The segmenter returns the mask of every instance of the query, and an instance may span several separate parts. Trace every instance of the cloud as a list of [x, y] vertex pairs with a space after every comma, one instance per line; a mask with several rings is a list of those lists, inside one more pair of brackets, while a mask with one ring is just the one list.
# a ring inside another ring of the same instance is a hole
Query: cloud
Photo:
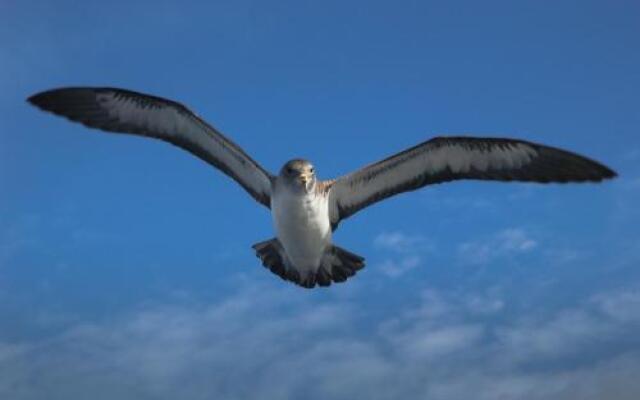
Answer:
[[0, 342], [0, 398], [22, 399], [113, 398], [195, 399], [278, 398], [390, 399], [399, 398], [464, 399], [570, 399], [632, 399], [640, 395], [640, 354], [638, 350], [638, 295], [634, 288], [602, 293], [548, 315], [538, 310], [509, 318], [502, 298], [496, 293], [446, 293], [427, 289], [414, 305], [378, 320], [368, 320], [367, 313], [352, 301], [318, 294], [302, 295], [297, 288], [252, 285], [211, 304], [169, 304], [146, 307], [103, 321], [73, 325], [54, 337], [17, 343]]
[[432, 251], [434, 247], [434, 244], [424, 236], [420, 235], [410, 235], [397, 231], [392, 232], [384, 232], [377, 235], [374, 240], [374, 247], [399, 253], [413, 253], [421, 251]]
[[629, 289], [611, 293], [600, 294], [593, 297], [592, 300], [600, 310], [608, 316], [618, 321], [631, 323], [640, 322], [640, 290], [636, 289], [632, 290]]
[[504, 307], [504, 301], [499, 298], [485, 296], [475, 295], [469, 295], [466, 304], [469, 309], [475, 313], [480, 314], [490, 314], [495, 313], [501, 311]]
[[515, 362], [529, 363], [553, 360], [568, 356], [573, 356], [588, 349], [589, 343], [597, 343], [598, 338], [614, 334], [612, 326], [601, 319], [589, 313], [579, 309], [575, 310], [565, 310], [548, 320], [522, 320], [512, 326], [501, 327], [496, 333], [501, 347], [507, 350], [506, 354]]
[[432, 253], [435, 247], [434, 243], [424, 236], [420, 235], [410, 235], [397, 231], [392, 232], [384, 232], [377, 235], [374, 240], [373, 246], [388, 253], [386, 257], [375, 269], [389, 277], [396, 278], [404, 275], [422, 264], [423, 255], [427, 253]]
[[407, 329], [403, 329], [387, 332], [387, 339], [394, 345], [395, 351], [402, 355], [406, 359], [415, 361], [438, 360], [444, 356], [450, 356], [458, 352], [464, 351], [468, 350], [471, 346], [479, 342], [483, 334], [483, 326], [474, 324], [455, 324], [448, 326], [431, 326], [427, 323], [425, 324], [417, 324]]
[[401, 276], [419, 266], [422, 260], [421, 257], [414, 255], [408, 256], [397, 259], [388, 259], [384, 261], [378, 266], [375, 268], [377, 269], [389, 277], [394, 278]]
[[501, 257], [507, 257], [523, 253], [530, 252], [538, 246], [538, 242], [534, 239], [523, 228], [509, 228], [500, 231], [482, 240], [474, 240], [462, 243], [458, 246], [457, 253], [459, 258], [463, 263], [468, 264], [483, 265]]

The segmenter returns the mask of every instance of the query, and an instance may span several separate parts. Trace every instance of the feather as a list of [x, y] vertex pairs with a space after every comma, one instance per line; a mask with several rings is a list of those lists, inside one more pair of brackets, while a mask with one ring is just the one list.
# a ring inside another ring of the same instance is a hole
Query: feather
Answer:
[[184, 149], [222, 171], [236, 181], [256, 200], [270, 208], [271, 182], [274, 178], [238, 146], [181, 104], [170, 100], [122, 89], [107, 88], [77, 87], [50, 90], [31, 96], [28, 101], [39, 108], [81, 123], [89, 127], [111, 132], [127, 133], [159, 139]]
[[580, 155], [556, 148], [515, 139], [460, 137], [437, 137], [345, 176], [330, 182], [329, 202], [331, 222], [334, 230], [340, 221], [368, 206], [397, 194], [418, 189], [427, 185], [462, 179], [508, 181], [512, 180], [544, 183], [553, 182], [596, 182], [615, 177], [616, 173], [604, 165]]

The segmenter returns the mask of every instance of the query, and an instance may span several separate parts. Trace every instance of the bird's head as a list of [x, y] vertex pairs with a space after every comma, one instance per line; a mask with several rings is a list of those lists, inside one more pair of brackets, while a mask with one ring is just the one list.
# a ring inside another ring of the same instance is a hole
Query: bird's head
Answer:
[[285, 182], [297, 188], [303, 189], [308, 192], [314, 188], [316, 183], [316, 177], [314, 167], [309, 161], [301, 159], [294, 159], [287, 162], [282, 168], [280, 172], [280, 177], [283, 178]]

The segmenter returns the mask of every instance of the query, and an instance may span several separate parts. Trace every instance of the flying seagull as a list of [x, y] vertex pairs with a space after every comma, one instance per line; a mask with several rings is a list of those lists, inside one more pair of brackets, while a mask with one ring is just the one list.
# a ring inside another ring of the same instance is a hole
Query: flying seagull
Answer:
[[294, 159], [285, 163], [277, 176], [269, 173], [232, 141], [180, 103], [166, 99], [122, 89], [102, 87], [71, 87], [44, 91], [27, 99], [30, 103], [44, 110], [104, 131], [135, 134], [163, 140], [186, 150], [225, 173], [238, 183], [258, 202], [271, 210], [276, 237], [252, 246], [264, 266], [282, 278], [303, 287], [328, 286], [333, 282], [343, 282], [364, 267], [364, 258], [333, 244], [332, 235], [340, 222], [368, 206], [400, 193], [415, 190], [427, 185], [463, 179], [540, 182], [597, 182], [617, 176], [615, 172], [602, 164], [571, 152], [522, 140], [503, 138], [457, 137], [435, 137], [411, 148], [336, 179], [322, 181], [318, 179], [313, 164], [305, 159]]

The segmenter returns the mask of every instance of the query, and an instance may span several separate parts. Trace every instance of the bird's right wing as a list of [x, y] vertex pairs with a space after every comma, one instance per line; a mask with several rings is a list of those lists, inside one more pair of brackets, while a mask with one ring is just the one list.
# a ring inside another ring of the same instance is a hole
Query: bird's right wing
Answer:
[[37, 94], [27, 99], [30, 103], [42, 109], [81, 123], [89, 127], [111, 132], [128, 133], [159, 139], [184, 149], [221, 170], [237, 182], [256, 200], [267, 207], [270, 207], [271, 183], [273, 177], [238, 146], [181, 104], [162, 98], [121, 89], [109, 88], [75, 87], [50, 90]]
[[437, 137], [335, 180], [327, 183], [330, 191], [330, 217], [333, 228], [342, 220], [370, 205], [400, 193], [418, 189], [426, 185], [462, 179], [509, 181], [524, 181], [544, 183], [551, 182], [596, 182], [616, 176], [616, 173], [604, 165], [580, 155], [548, 146], [515, 139], [460, 137]]

